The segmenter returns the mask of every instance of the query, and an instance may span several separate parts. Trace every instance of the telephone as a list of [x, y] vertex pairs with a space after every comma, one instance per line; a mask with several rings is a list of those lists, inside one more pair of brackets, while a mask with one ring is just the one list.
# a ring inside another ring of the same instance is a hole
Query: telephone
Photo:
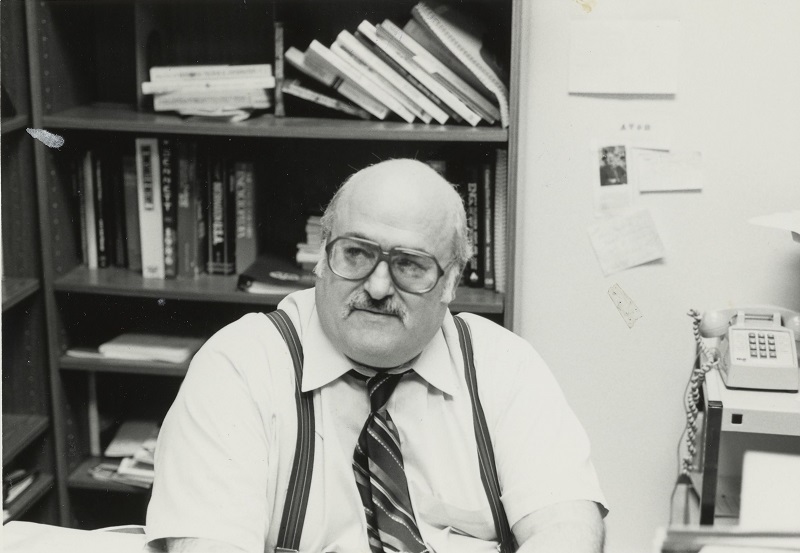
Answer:
[[719, 368], [722, 379], [726, 387], [797, 392], [800, 381], [796, 340], [800, 340], [800, 313], [776, 307], [758, 306], [705, 312], [699, 323], [699, 335], [705, 338], [719, 338]]

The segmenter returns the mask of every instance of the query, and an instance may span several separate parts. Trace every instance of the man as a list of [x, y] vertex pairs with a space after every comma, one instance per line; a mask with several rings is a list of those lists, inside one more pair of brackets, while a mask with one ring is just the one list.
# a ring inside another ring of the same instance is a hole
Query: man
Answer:
[[[301, 390], [314, 392], [316, 448], [309, 501], [299, 550], [306, 552], [371, 553], [382, 551], [495, 552], [497, 535], [479, 472], [475, 434], [457, 332], [448, 309], [470, 251], [463, 203], [450, 184], [422, 162], [392, 159], [355, 173], [338, 191], [322, 219], [326, 258], [319, 264], [316, 288], [289, 295], [280, 305], [297, 328], [305, 359]], [[147, 519], [148, 539], [166, 539], [172, 551], [274, 551], [294, 454], [297, 428], [292, 361], [284, 343], [264, 314], [250, 314], [221, 330], [198, 352], [161, 430], [156, 455], [156, 479]], [[481, 317], [466, 315], [474, 343], [478, 388], [491, 436], [505, 511], [521, 551], [596, 552], [602, 550], [604, 502], [589, 456], [589, 442], [541, 358], [520, 338]], [[377, 449], [391, 465], [384, 470], [371, 456]], [[376, 407], [369, 404], [380, 394], [389, 395]]]

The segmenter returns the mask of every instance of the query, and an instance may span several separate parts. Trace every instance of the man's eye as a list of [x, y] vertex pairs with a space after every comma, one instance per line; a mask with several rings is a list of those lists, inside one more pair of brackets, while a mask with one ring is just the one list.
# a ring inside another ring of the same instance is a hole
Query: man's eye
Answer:
[[421, 273], [426, 271], [426, 266], [421, 262], [423, 261], [408, 257], [401, 257], [396, 260], [395, 267], [406, 273]]
[[370, 253], [365, 249], [360, 247], [354, 246], [350, 246], [345, 249], [345, 254], [348, 258], [355, 259], [360, 258], [371, 257]]

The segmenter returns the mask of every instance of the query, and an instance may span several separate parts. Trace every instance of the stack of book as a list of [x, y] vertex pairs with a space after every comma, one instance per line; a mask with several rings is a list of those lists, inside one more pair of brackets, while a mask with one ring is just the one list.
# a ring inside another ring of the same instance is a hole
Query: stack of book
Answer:
[[116, 434], [104, 452], [104, 457], [120, 460], [101, 462], [90, 469], [89, 473], [94, 479], [117, 482], [144, 488], [151, 488], [154, 477], [154, 453], [159, 430], [159, 424], [153, 421], [137, 420], [130, 420], [122, 423]]
[[321, 251], [322, 231], [320, 221], [320, 216], [313, 215], [308, 217], [305, 228], [306, 236], [305, 242], [298, 243], [296, 256], [295, 260], [300, 267], [307, 271], [313, 271], [321, 257]]
[[[364, 19], [354, 31], [342, 30], [331, 45], [325, 45], [314, 39], [304, 51], [292, 46], [283, 53], [283, 60], [299, 72], [300, 78], [285, 82], [280, 89], [284, 92], [348, 114], [364, 118], [365, 113], [382, 120], [392, 117], [411, 123], [415, 121], [444, 124], [449, 122], [464, 123], [475, 126], [481, 123], [508, 125], [508, 92], [503, 69], [488, 56], [483, 43], [485, 32], [479, 21], [451, 7], [422, 1], [413, 7], [410, 19], [402, 29], [389, 19], [375, 24]], [[323, 99], [306, 85], [308, 80], [335, 90], [343, 99], [332, 101], [329, 96]]]
[[195, 141], [182, 138], [142, 138], [135, 139], [135, 150], [129, 154], [100, 149], [87, 151], [75, 166], [73, 174], [73, 188], [80, 204], [82, 251], [85, 264], [91, 269], [110, 267], [126, 267], [147, 277], [161, 279], [179, 277], [194, 278], [203, 273], [228, 275], [240, 272], [254, 261], [257, 254], [257, 221], [255, 215], [255, 170], [253, 162], [233, 159], [202, 150]]
[[38, 476], [37, 470], [16, 469], [6, 473], [3, 477], [3, 496], [4, 522], [7, 518], [5, 508], [11, 506], [23, 492], [30, 488]]
[[196, 337], [171, 336], [158, 334], [127, 332], [120, 335], [100, 345], [98, 351], [104, 358], [138, 361], [153, 361], [178, 364], [187, 362], [204, 343], [204, 339]]
[[142, 83], [142, 94], [153, 94], [154, 111], [175, 111], [182, 115], [186, 115], [224, 118], [235, 121], [246, 119], [255, 110], [270, 108], [272, 104], [268, 91], [275, 88], [275, 81], [270, 64], [255, 64], [251, 65], [215, 65], [161, 66], [151, 67], [149, 72], [150, 80]]

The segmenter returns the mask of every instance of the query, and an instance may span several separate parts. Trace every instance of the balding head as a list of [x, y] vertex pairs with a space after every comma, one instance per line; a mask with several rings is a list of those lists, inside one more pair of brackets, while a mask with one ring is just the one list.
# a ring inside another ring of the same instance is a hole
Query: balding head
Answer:
[[[337, 215], [343, 210], [366, 209], [378, 214], [387, 225], [401, 224], [410, 220], [433, 227], [439, 236], [449, 236], [450, 251], [446, 257], [439, 261], [451, 266], [447, 275], [447, 286], [452, 297], [459, 276], [471, 255], [471, 250], [466, 221], [466, 216], [461, 198], [453, 186], [427, 164], [411, 159], [396, 159], [378, 163], [361, 170], [354, 174], [340, 187], [327, 207], [321, 221], [322, 228], [323, 248], [335, 230]], [[324, 259], [317, 268], [318, 272], [323, 269]]]

